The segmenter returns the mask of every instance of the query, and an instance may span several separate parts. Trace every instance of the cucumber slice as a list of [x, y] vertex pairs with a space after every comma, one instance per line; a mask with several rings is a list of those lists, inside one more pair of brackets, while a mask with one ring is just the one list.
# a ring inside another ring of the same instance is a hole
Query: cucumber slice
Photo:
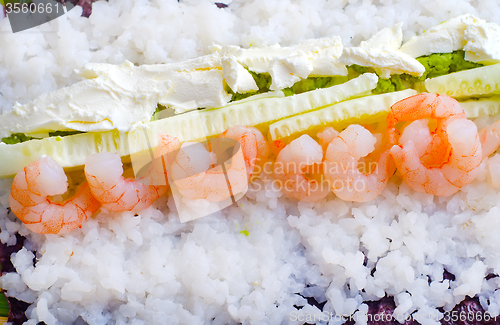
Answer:
[[243, 103], [261, 99], [270, 98], [281, 98], [285, 97], [285, 95], [283, 91], [279, 90], [277, 91], [271, 91], [263, 93], [259, 93], [239, 100], [227, 103], [225, 106], [236, 105]]
[[289, 137], [295, 134], [302, 133], [307, 133], [313, 135], [323, 127], [328, 125], [340, 128], [349, 124], [356, 123], [369, 124], [378, 122], [385, 119], [390, 111], [390, 107], [396, 102], [413, 95], [417, 94], [416, 90], [410, 89], [401, 91], [370, 96], [354, 99], [329, 106], [316, 111], [288, 118], [269, 125], [269, 136], [272, 141]]
[[374, 74], [364, 74], [343, 84], [288, 97], [268, 98], [261, 98], [228, 105], [221, 108], [193, 111], [167, 118], [141, 124], [128, 133], [121, 133], [114, 131], [87, 133], [62, 137], [52, 137], [10, 145], [0, 143], [0, 157], [3, 157], [0, 166], [0, 178], [10, 177], [15, 175], [18, 171], [45, 154], [50, 156], [65, 168], [69, 168], [82, 166], [87, 155], [102, 152], [108, 152], [117, 153], [123, 156], [143, 157], [142, 153], [146, 153], [146, 159], [150, 154], [151, 148], [157, 145], [157, 134], [164, 132], [176, 137], [182, 142], [199, 140], [222, 133], [229, 127], [240, 124], [254, 126], [267, 124], [289, 116], [316, 109], [356, 96], [365, 95], [377, 86], [378, 77]]
[[262, 128], [275, 121], [291, 116], [297, 115], [355, 97], [363, 96], [371, 93], [371, 90], [376, 87], [378, 80], [376, 74], [370, 73], [366, 73], [358, 77], [342, 84], [299, 94], [283, 98], [271, 98], [252, 101], [251, 102], [231, 105], [216, 109], [201, 110], [199, 113], [205, 128], [206, 136], [213, 136], [222, 133], [229, 127], [240, 124]]
[[500, 94], [500, 64], [493, 65], [487, 66], [457, 72], [425, 80], [425, 87], [428, 92], [448, 95], [455, 98], [460, 98], [481, 95]]
[[465, 101], [461, 101], [460, 104], [464, 110], [467, 117], [471, 119], [485, 116], [489, 116], [493, 115], [500, 114], [500, 96], [493, 96], [487, 98], [473, 99]]
[[49, 155], [64, 168], [78, 167], [83, 165], [86, 157], [91, 154], [102, 152], [117, 153], [121, 156], [126, 156], [132, 153], [148, 149], [148, 143], [144, 137], [144, 129], [150, 130], [156, 134], [160, 132], [167, 132], [177, 137], [183, 141], [193, 140], [197, 137], [203, 138], [203, 127], [200, 118], [196, 119], [191, 116], [197, 116], [195, 111], [165, 119], [148, 123], [127, 133], [121, 133], [115, 130], [111, 131], [86, 133], [62, 137], [52, 137], [10, 145], [0, 143], [0, 156], [3, 157], [0, 166], [0, 178], [12, 177], [20, 170], [43, 155]]

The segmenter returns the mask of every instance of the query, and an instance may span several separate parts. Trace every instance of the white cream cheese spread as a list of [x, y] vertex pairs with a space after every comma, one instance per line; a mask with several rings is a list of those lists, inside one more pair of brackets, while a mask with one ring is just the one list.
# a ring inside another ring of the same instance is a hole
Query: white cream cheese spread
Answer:
[[166, 85], [160, 82], [156, 82], [143, 77], [136, 73], [133, 66], [130, 62], [117, 66], [109, 66], [106, 73], [94, 78], [82, 81], [75, 84], [41, 96], [29, 103], [24, 105], [16, 103], [12, 110], [0, 116], [0, 136], [4, 137], [16, 132], [27, 133], [47, 132], [49, 130], [64, 130], [97, 131], [115, 129], [123, 132], [128, 131], [133, 124], [142, 121], [148, 121], [155, 109], [161, 94], [167, 91]]
[[8, 136], [12, 133], [24, 133], [28, 134], [45, 133], [52, 130], [102, 131], [116, 129], [121, 132], [126, 132], [136, 123], [149, 121], [158, 104], [173, 107], [179, 112], [200, 107], [216, 107], [225, 105], [230, 99], [223, 86], [223, 77], [220, 63], [209, 56], [179, 64], [155, 65], [137, 67], [127, 61], [121, 65], [101, 64], [87, 64], [79, 74], [87, 79], [72, 85], [41, 96], [29, 103], [23, 105], [16, 102], [12, 110], [0, 116], [0, 137]]
[[421, 35], [413, 37], [401, 47], [401, 51], [415, 58], [420, 56], [427, 55], [434, 53], [449, 53], [454, 51], [463, 49], [465, 52], [465, 59], [469, 61], [483, 63], [487, 64], [500, 62], [500, 27], [493, 23], [488, 23], [469, 14], [466, 14], [446, 21], [439, 25], [428, 30]]
[[464, 39], [467, 41], [464, 47], [465, 55], [465, 59], [474, 62], [479, 62], [485, 64], [491, 64], [500, 62], [500, 26], [493, 23], [488, 23], [482, 20], [479, 20], [475, 23], [468, 26], [464, 32]]
[[359, 47], [353, 47], [345, 48], [340, 61], [346, 65], [350, 65], [354, 64], [367, 67], [372, 67], [383, 78], [389, 78], [393, 74], [398, 74], [405, 73], [417, 76], [422, 75], [425, 71], [425, 67], [412, 57], [398, 50], [402, 41], [402, 36], [401, 23], [391, 28], [385, 28], [366, 41], [361, 43]]
[[340, 37], [333, 37], [331, 38], [325, 38], [308, 40], [291, 47], [282, 47], [276, 44], [266, 48], [254, 48], [244, 49], [234, 46], [214, 47], [215, 50], [220, 52], [222, 56], [230, 56], [244, 67], [251, 71], [258, 73], [269, 73], [272, 78], [271, 90], [280, 90], [291, 86], [295, 83], [309, 76], [322, 76], [347, 75], [347, 70], [344, 64], [338, 61], [342, 53], [343, 46]]
[[[172, 107], [179, 112], [200, 107], [207, 108], [224, 106], [230, 99], [230, 95], [228, 95], [224, 89], [223, 76], [223, 70], [221, 64], [220, 54], [214, 53], [208, 55], [178, 63], [147, 65], [133, 67], [134, 73], [143, 79], [151, 81], [153, 83], [159, 83], [164, 85], [163, 91], [158, 94], [158, 103], [165, 106]], [[86, 78], [89, 75], [99, 75], [110, 69], [113, 65], [103, 64], [87, 64], [84, 71], [78, 73]], [[150, 118], [154, 111], [155, 107], [151, 112]]]
[[257, 91], [259, 89], [255, 81], [250, 73], [232, 56], [228, 55], [221, 58], [221, 62], [224, 76], [226, 82], [233, 92], [238, 93], [245, 93], [253, 91]]

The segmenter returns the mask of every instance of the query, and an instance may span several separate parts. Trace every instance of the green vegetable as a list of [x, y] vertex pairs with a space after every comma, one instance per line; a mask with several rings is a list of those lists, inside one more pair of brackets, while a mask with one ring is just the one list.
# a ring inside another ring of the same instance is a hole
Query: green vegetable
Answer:
[[49, 137], [56, 136], [62, 137], [72, 135], [83, 133], [85, 133], [84, 132], [73, 130], [75, 131], [55, 131], [49, 132]]
[[[292, 86], [283, 90], [286, 96], [289, 96], [321, 88], [325, 88], [340, 84], [348, 81], [348, 76], [330, 76], [328, 77], [309, 77], [299, 81]], [[253, 77], [259, 89], [258, 91], [250, 92], [242, 94], [238, 93], [235, 94], [227, 85], [226, 90], [229, 94], [232, 94], [231, 102], [236, 101], [258, 94], [269, 92], [272, 83], [272, 79], [270, 75], [266, 73], [256, 73], [252, 71], [249, 71]]]
[[[402, 80], [400, 75], [392, 75], [390, 79], [384, 78], [379, 78], [376, 88], [371, 92], [374, 94], [380, 94], [397, 91], [400, 91], [410, 87], [409, 85], [405, 85]], [[357, 65], [354, 64], [348, 67], [348, 74], [350, 79], [359, 75], [363, 73], [371, 72], [372, 73], [376, 73], [374, 69], [370, 67], [370, 68]]]
[[6, 143], [7, 144], [13, 144], [20, 143], [34, 139], [38, 139], [37, 138], [31, 137], [26, 135], [22, 133], [14, 133], [7, 137], [2, 138], [2, 142]]
[[400, 75], [393, 75], [390, 79], [380, 78], [379, 79], [377, 86], [373, 91], [374, 94], [380, 94], [392, 92], [399, 91], [406, 89], [406, 88], [401, 79]]
[[358, 75], [361, 74], [369, 72], [373, 72], [375, 71], [371, 68], [365, 67], [354, 64], [348, 67], [348, 69], [351, 70], [350, 73], [357, 73]]
[[483, 66], [482, 64], [472, 62], [465, 60], [465, 51], [460, 50], [450, 53], [446, 53], [440, 54], [438, 53], [418, 58], [417, 59], [426, 69], [425, 73], [421, 77], [417, 78], [422, 81], [428, 78], [433, 78], [442, 75]]
[[0, 292], [0, 317], [8, 317], [10, 308], [8, 301], [3, 292]]
[[[416, 59], [425, 67], [425, 71], [422, 76], [416, 77], [408, 74], [392, 75], [390, 79], [380, 78], [379, 79], [377, 86], [373, 91], [374, 94], [379, 94], [403, 90], [409, 88], [419, 89], [418, 84], [422, 82], [426, 79], [474, 68], [482, 66], [482, 64], [471, 62], [464, 59], [465, 52], [460, 50], [450, 53], [438, 53], [420, 57]], [[376, 71], [374, 69], [357, 65], [352, 65], [348, 67], [349, 75], [349, 79], [363, 73]]]
[[325, 88], [344, 83], [348, 81], [348, 76], [334, 76], [330, 77], [309, 77], [300, 81], [296, 83], [291, 87], [282, 90], [286, 96], [290, 96], [296, 94], [298, 94], [317, 89], [321, 88]]
[[[32, 137], [22, 133], [14, 133], [7, 137], [2, 138], [2, 142], [6, 143], [7, 144], [15, 144], [24, 142], [35, 139], [41, 139], [36, 137]], [[77, 134], [84, 133], [80, 131], [53, 131], [48, 133], [50, 138], [51, 137], [62, 137]]]

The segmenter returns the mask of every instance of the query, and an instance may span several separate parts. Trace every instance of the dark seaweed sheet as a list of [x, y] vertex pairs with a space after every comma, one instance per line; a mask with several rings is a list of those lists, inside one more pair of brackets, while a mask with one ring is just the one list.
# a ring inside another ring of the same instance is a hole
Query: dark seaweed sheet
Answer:
[[[23, 246], [25, 238], [19, 235], [15, 235], [17, 240], [16, 244], [12, 246], [8, 246], [4, 244], [0, 244], [0, 265], [2, 272], [15, 272], [15, 269], [11, 262], [10, 258], [11, 254], [16, 252], [20, 250]], [[30, 304], [23, 302], [11, 297], [7, 297], [10, 305], [10, 310], [8, 318], [8, 321], [14, 324], [21, 324], [27, 320], [25, 313]]]

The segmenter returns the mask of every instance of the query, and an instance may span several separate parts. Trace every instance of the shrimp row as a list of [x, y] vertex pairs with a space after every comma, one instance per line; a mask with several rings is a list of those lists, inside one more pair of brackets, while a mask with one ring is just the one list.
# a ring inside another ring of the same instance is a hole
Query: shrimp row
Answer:
[[214, 202], [225, 200], [238, 193], [244, 193], [250, 180], [259, 173], [271, 153], [276, 155], [272, 170], [273, 178], [282, 184], [281, 188], [284, 194], [295, 199], [313, 202], [326, 197], [331, 191], [342, 200], [364, 202], [372, 200], [380, 194], [396, 170], [407, 184], [415, 190], [441, 196], [451, 195], [476, 178], [482, 159], [493, 153], [500, 144], [500, 120], [478, 132], [474, 123], [468, 120], [458, 102], [448, 96], [423, 93], [401, 100], [393, 105], [387, 118], [386, 128], [376, 131], [354, 124], [339, 132], [331, 127], [326, 127], [314, 137], [303, 135], [287, 144], [281, 141], [269, 145], [262, 133], [256, 128], [236, 125], [205, 144], [188, 142], [181, 144], [177, 138], [164, 134], [159, 134], [159, 143], [146, 178], [124, 178], [120, 156], [109, 153], [100, 153], [87, 157], [84, 170], [86, 181], [72, 198], [64, 202], [56, 202], [51, 196], [63, 194], [67, 189], [67, 179], [63, 169], [51, 157], [44, 156], [28, 166], [15, 176], [9, 200], [12, 212], [34, 232], [49, 234], [65, 233], [81, 226], [84, 221], [101, 208], [113, 211], [137, 211], [145, 209], [168, 190], [169, 184], [184, 197], [191, 199], [203, 199]]

